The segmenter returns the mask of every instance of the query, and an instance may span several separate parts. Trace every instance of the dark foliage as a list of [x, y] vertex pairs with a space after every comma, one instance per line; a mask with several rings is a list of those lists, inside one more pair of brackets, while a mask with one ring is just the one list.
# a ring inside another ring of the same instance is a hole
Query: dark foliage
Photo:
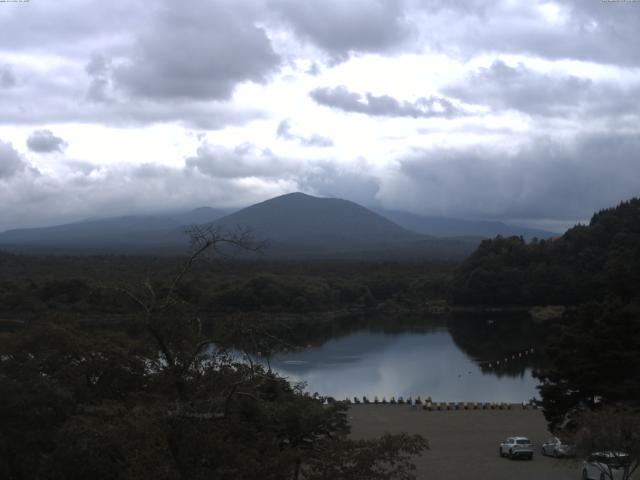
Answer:
[[[251, 239], [241, 235], [226, 236], [215, 230], [194, 233], [194, 254], [172, 275], [131, 285], [93, 286], [81, 279], [63, 280], [49, 279], [40, 286], [29, 280], [3, 283], [3, 296], [16, 299], [13, 308], [24, 309], [24, 291], [33, 293], [32, 324], [18, 333], [0, 336], [0, 477], [13, 480], [58, 479], [250, 479], [411, 479], [414, 468], [410, 458], [428, 448], [425, 440], [418, 436], [388, 435], [376, 440], [350, 440], [345, 405], [310, 396], [272, 372], [250, 362], [237, 362], [222, 349], [224, 343], [235, 344], [258, 337], [265, 352], [278, 345], [260, 329], [260, 324], [234, 321], [216, 349], [188, 301], [198, 298], [195, 276], [186, 282], [202, 253], [224, 243], [252, 249]], [[125, 329], [101, 329], [94, 323], [72, 321], [86, 312], [125, 312]], [[257, 281], [258, 290], [269, 287], [269, 282]], [[43, 312], [49, 320], [38, 319], [38, 312]]]
[[498, 238], [483, 241], [479, 247], [458, 269], [453, 288], [453, 300], [459, 304], [493, 305], [572, 304], [576, 305], [589, 301], [605, 299], [612, 296], [627, 302], [640, 291], [640, 199], [636, 198], [610, 209], [604, 210], [594, 215], [588, 226], [578, 225], [556, 239], [526, 242], [520, 237]]
[[617, 303], [613, 304], [591, 304], [585, 305], [570, 313], [551, 336], [547, 349], [549, 368], [537, 373], [542, 382], [540, 389], [545, 415], [552, 430], [562, 427], [576, 427], [571, 422], [581, 411], [600, 408], [601, 406], [625, 404], [640, 408], [640, 305], [636, 303], [626, 304]]
[[[350, 308], [369, 308], [384, 302], [394, 302], [402, 304], [422, 304], [429, 300], [444, 300], [449, 293], [450, 277], [454, 265], [445, 263], [405, 264], [401, 263], [317, 262], [250, 262], [228, 261], [221, 263], [213, 261], [197, 263], [182, 280], [175, 293], [182, 302], [182, 309], [188, 308], [204, 319], [219, 313], [257, 312], [266, 313], [298, 313], [319, 312]], [[124, 278], [131, 285], [140, 284], [150, 277], [158, 290], [170, 280], [172, 272], [179, 268], [183, 258], [119, 257], [35, 257], [0, 253], [0, 318], [40, 318], [45, 314], [58, 313], [75, 316], [80, 320], [127, 316], [137, 311], [137, 305], [117, 292]]]

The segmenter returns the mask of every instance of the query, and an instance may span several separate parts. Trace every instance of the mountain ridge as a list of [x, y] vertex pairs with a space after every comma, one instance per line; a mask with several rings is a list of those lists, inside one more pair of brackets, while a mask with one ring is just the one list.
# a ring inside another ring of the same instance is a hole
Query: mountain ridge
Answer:
[[461, 230], [458, 235], [442, 238], [414, 231], [388, 217], [349, 200], [334, 198], [315, 197], [298, 191], [269, 199], [232, 212], [207, 207], [159, 215], [136, 215], [90, 220], [41, 228], [11, 230], [0, 234], [0, 248], [22, 251], [38, 251], [112, 253], [175, 254], [188, 251], [188, 239], [185, 234], [185, 227], [192, 224], [210, 224], [226, 231], [239, 227], [249, 228], [257, 239], [267, 241], [270, 245], [267, 255], [271, 257], [316, 258], [434, 258], [451, 259], [466, 256], [477, 246], [482, 238], [474, 232]]
[[478, 236], [485, 238], [491, 238], [498, 235], [507, 236], [522, 236], [526, 239], [530, 240], [534, 238], [548, 238], [560, 235], [559, 233], [540, 229], [534, 229], [505, 223], [500, 221], [472, 220], [454, 218], [450, 217], [430, 216], [415, 214], [410, 212], [394, 210], [386, 210], [378, 208], [372, 208], [372, 210], [389, 219], [400, 226], [418, 233], [431, 235], [437, 237]]

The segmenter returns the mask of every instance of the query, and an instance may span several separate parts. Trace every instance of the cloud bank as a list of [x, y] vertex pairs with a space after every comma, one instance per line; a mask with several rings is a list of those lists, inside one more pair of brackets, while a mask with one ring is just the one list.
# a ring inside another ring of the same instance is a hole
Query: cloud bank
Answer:
[[[108, 2], [64, 1], [5, 3], [0, 10], [0, 127], [0, 229], [54, 223], [92, 216], [183, 208], [241, 206], [296, 190], [432, 215], [570, 222], [588, 218], [593, 211], [640, 193], [640, 63], [640, 3], [573, 0], [533, 0], [529, 2], [469, 0], [194, 0], [185, 5], [170, 1], [114, 0]], [[159, 149], [148, 132], [167, 135]]]

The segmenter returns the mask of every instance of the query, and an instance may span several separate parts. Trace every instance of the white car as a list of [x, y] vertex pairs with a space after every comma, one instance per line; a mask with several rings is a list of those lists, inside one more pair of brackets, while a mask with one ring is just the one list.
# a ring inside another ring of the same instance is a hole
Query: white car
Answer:
[[507, 439], [500, 443], [499, 452], [501, 457], [507, 456], [511, 459], [520, 458], [526, 458], [530, 460], [533, 458], [533, 446], [530, 440], [526, 437], [518, 436], [508, 437]]
[[570, 457], [574, 455], [575, 447], [571, 444], [566, 443], [561, 440], [557, 437], [553, 437], [548, 439], [542, 444], [541, 449], [541, 454], [544, 456], [553, 456], [557, 458], [562, 457]]
[[626, 480], [630, 478], [628, 472], [630, 461], [628, 454], [622, 452], [606, 451], [601, 452], [594, 452], [583, 462], [582, 477], [585, 480]]

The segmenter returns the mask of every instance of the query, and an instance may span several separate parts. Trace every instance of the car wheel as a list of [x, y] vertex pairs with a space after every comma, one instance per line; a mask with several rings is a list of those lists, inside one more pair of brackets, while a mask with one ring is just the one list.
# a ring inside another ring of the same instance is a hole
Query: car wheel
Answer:
[[582, 471], [582, 479], [585, 480], [589, 480], [588, 474], [586, 469], [585, 467]]

